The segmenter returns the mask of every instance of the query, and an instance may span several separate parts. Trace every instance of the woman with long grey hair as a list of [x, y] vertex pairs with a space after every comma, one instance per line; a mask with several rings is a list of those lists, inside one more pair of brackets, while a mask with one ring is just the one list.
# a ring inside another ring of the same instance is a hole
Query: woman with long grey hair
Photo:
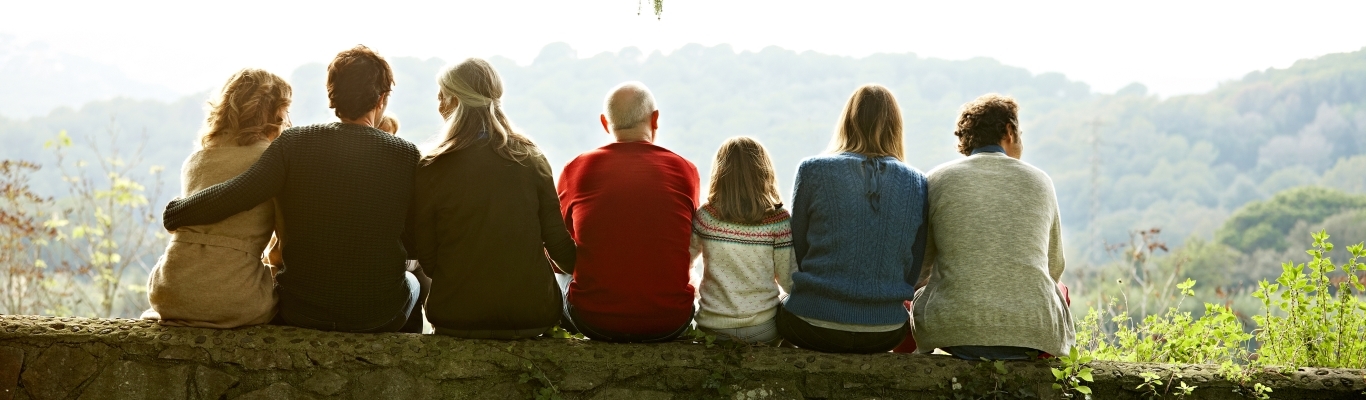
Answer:
[[426, 305], [427, 316], [438, 334], [469, 338], [514, 339], [539, 336], [559, 323], [562, 299], [551, 268], [556, 266], [564, 272], [572, 271], [577, 251], [560, 215], [559, 201], [548, 162], [540, 150], [527, 136], [517, 132], [502, 109], [503, 83], [494, 68], [482, 59], [470, 58], [439, 73], [439, 111], [445, 120], [444, 136], [436, 147], [423, 156], [417, 175], [412, 233], [418, 261], [432, 279], [432, 289]]

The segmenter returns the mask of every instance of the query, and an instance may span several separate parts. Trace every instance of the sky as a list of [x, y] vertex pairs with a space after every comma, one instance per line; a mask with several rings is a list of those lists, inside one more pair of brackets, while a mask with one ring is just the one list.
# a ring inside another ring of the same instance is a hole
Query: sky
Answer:
[[361, 42], [388, 56], [440, 57], [449, 61], [471, 56], [502, 56], [528, 64], [546, 43], [567, 42], [583, 57], [629, 47], [668, 53], [688, 43], [729, 44], [737, 51], [758, 50], [768, 46], [858, 57], [879, 53], [915, 53], [922, 56], [955, 60], [986, 56], [1038, 73], [1058, 71], [1108, 93], [1137, 81], [1163, 96], [1203, 92], [1255, 70], [1289, 67], [1296, 60], [1366, 47], [1360, 16], [1366, 14], [1366, 1], [1179, 1], [1111, 2], [1089, 1], [1006, 1], [826, 0], [822, 1], [666, 0], [662, 19], [654, 18], [647, 0], [407, 1], [292, 1], [270, 0], [197, 1], [37, 1], [3, 0], [0, 34], [119, 67], [130, 77], [188, 94], [209, 89], [240, 67], [262, 67], [286, 76], [302, 63], [325, 62], [338, 51]]

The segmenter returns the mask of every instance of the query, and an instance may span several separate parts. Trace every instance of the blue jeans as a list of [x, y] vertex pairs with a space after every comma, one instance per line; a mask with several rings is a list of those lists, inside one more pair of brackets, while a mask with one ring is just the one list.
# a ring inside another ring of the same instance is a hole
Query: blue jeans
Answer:
[[[303, 314], [280, 312], [272, 323], [326, 331], [361, 333], [399, 332], [408, 324], [411, 316], [415, 316], [420, 319], [422, 314], [419, 308], [415, 314], [414, 309], [418, 307], [418, 301], [422, 294], [421, 285], [416, 275], [412, 272], [405, 271], [404, 283], [409, 295], [403, 309], [389, 320], [379, 324], [370, 323], [356, 324], [339, 323], [315, 318]], [[419, 331], [414, 333], [420, 333], [420, 323], [418, 323]]]

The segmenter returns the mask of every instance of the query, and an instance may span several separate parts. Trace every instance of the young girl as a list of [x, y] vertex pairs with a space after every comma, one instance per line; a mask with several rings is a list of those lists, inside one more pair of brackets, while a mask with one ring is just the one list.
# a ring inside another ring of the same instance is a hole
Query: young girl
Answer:
[[701, 255], [704, 263], [703, 278], [700, 287], [700, 309], [695, 319], [701, 330], [715, 334], [723, 339], [775, 344], [779, 339], [775, 320], [780, 302], [780, 294], [790, 290], [792, 273], [795, 268], [789, 214], [782, 207], [776, 186], [774, 168], [764, 147], [751, 137], [734, 137], [722, 144], [716, 156], [707, 201], [697, 212], [693, 225], [692, 252], [694, 257]]

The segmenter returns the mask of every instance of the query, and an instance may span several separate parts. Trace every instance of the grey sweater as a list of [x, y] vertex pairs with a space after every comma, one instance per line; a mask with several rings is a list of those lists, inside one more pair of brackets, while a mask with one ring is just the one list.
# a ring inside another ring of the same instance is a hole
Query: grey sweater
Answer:
[[917, 292], [914, 301], [913, 328], [919, 352], [928, 353], [934, 349], [955, 346], [1010, 346], [1032, 348], [1056, 355], [1066, 355], [1075, 341], [1072, 317], [1056, 284], [1065, 267], [1056, 194], [1050, 178], [1038, 168], [1000, 153], [986, 152], [944, 164], [928, 172], [930, 228], [924, 269], [929, 270], [927, 286]]

